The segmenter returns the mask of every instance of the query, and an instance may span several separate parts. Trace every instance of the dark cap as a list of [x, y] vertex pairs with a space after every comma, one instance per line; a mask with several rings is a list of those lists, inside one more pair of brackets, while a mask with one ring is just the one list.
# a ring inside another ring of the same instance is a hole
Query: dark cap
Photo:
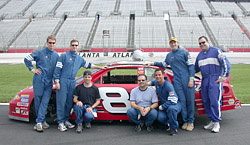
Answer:
[[88, 75], [92, 76], [92, 73], [91, 72], [87, 70], [87, 72], [86, 70], [83, 74], [83, 76]]

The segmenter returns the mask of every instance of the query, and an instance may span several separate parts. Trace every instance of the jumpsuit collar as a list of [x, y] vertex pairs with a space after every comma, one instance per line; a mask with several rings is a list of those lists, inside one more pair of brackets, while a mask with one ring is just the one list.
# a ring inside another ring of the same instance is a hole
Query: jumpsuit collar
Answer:
[[48, 53], [52, 53], [53, 51], [54, 50], [50, 50], [47, 46], [46, 48], [46, 52]]
[[178, 45], [178, 49], [174, 50], [172, 50], [173, 53], [177, 53], [180, 49], [180, 47]]
[[77, 54], [75, 53], [71, 50], [70, 49], [70, 54], [73, 55], [71, 56], [75, 58]]

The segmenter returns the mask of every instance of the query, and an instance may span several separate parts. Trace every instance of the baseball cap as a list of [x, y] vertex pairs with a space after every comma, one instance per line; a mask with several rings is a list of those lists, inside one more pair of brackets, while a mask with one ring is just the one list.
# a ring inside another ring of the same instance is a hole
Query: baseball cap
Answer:
[[173, 41], [178, 42], [178, 39], [174, 37], [172, 37], [169, 41], [169, 42]]
[[92, 76], [92, 73], [91, 72], [87, 70], [87, 72], [86, 70], [83, 74], [83, 76], [88, 75]]

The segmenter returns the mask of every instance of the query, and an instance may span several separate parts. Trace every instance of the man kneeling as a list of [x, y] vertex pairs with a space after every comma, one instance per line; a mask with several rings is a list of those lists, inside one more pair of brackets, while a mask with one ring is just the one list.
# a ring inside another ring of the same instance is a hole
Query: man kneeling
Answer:
[[152, 82], [152, 85], [155, 85], [157, 93], [160, 99], [161, 105], [159, 106], [158, 119], [159, 122], [167, 126], [170, 125], [170, 135], [175, 135], [177, 134], [177, 130], [179, 126], [177, 119], [177, 115], [181, 112], [181, 105], [179, 101], [178, 102], [178, 97], [176, 93], [175, 92], [173, 85], [171, 83], [164, 79], [164, 74], [163, 70], [159, 69], [156, 69], [155, 72], [155, 81]]
[[76, 116], [76, 121], [77, 127], [76, 132], [78, 133], [82, 133], [82, 129], [83, 129], [82, 125], [83, 119], [83, 114], [85, 118], [84, 120], [86, 129], [87, 128], [91, 128], [91, 124], [90, 123], [97, 115], [97, 111], [95, 107], [99, 105], [100, 103], [100, 96], [99, 91], [97, 87], [91, 83], [92, 77], [92, 75], [90, 71], [85, 71], [83, 74], [84, 79], [84, 83], [82, 84], [77, 86], [74, 92], [74, 96], [73, 100], [75, 104], [73, 108], [75, 112]]
[[152, 124], [157, 117], [157, 110], [154, 108], [158, 107], [158, 99], [155, 90], [147, 86], [147, 76], [143, 74], [140, 74], [137, 79], [139, 86], [139, 87], [134, 88], [131, 92], [130, 99], [130, 103], [132, 108], [128, 109], [127, 114], [130, 119], [136, 124], [135, 130], [138, 132], [140, 132], [143, 125], [142, 119], [144, 119], [147, 127], [147, 131], [151, 131], [153, 128]]

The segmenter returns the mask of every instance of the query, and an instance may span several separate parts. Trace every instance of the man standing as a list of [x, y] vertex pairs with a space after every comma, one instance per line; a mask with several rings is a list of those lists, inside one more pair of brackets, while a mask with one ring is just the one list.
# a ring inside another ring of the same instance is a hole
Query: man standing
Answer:
[[190, 55], [188, 51], [179, 47], [179, 43], [177, 39], [178, 38], [172, 38], [169, 40], [169, 44], [171, 48], [171, 52], [168, 53], [164, 62], [159, 62], [149, 63], [145, 65], [154, 65], [159, 66], [163, 68], [167, 67], [167, 65], [170, 65], [172, 69], [174, 75], [173, 78], [173, 82], [174, 88], [179, 98], [182, 108], [181, 114], [184, 122], [182, 129], [189, 131], [192, 131], [194, 128], [194, 105], [195, 96], [194, 79], [194, 75], [195, 73], [194, 68], [194, 64]]
[[215, 133], [219, 133], [220, 126], [219, 122], [221, 121], [221, 100], [223, 89], [223, 82], [226, 78], [229, 75], [231, 66], [227, 58], [222, 52], [219, 48], [213, 47], [209, 45], [208, 39], [204, 36], [202, 36], [198, 39], [199, 45], [202, 50], [198, 55], [196, 59], [195, 65], [195, 69], [196, 73], [201, 72], [202, 77], [201, 90], [201, 94], [204, 108], [208, 117], [211, 121], [208, 125], [204, 126], [204, 129], [208, 129]]
[[[46, 123], [46, 113], [49, 101], [51, 96], [53, 83], [52, 79], [57, 60], [59, 56], [58, 56], [57, 52], [53, 51], [56, 43], [56, 39], [53, 35], [49, 36], [48, 36], [46, 44], [47, 44], [47, 47], [45, 48], [34, 52], [25, 57], [24, 62], [25, 64], [32, 73], [34, 73], [33, 82], [34, 98], [34, 102], [36, 114], [37, 116], [36, 120], [36, 124], [33, 129], [39, 132], [43, 132], [43, 129], [48, 128], [50, 124]], [[36, 61], [36, 68], [33, 68], [32, 61]]]
[[135, 88], [131, 91], [130, 99], [130, 103], [132, 108], [128, 109], [127, 114], [130, 119], [136, 124], [135, 130], [138, 132], [140, 132], [143, 125], [142, 119], [144, 119], [147, 127], [147, 131], [151, 131], [153, 130], [153, 126], [152, 125], [154, 121], [157, 117], [157, 110], [154, 108], [158, 107], [158, 99], [155, 90], [147, 86], [147, 76], [143, 74], [140, 74], [137, 79], [139, 86]]
[[100, 104], [100, 96], [99, 91], [97, 87], [91, 83], [92, 77], [92, 75], [90, 71], [86, 71], [83, 73], [84, 83], [82, 84], [77, 86], [74, 92], [74, 97], [73, 101], [75, 104], [73, 108], [75, 112], [76, 116], [76, 121], [77, 127], [76, 132], [78, 133], [82, 133], [82, 129], [83, 115], [83, 113], [85, 118], [84, 120], [86, 129], [87, 128], [91, 128], [91, 126], [90, 122], [95, 119], [93, 118], [96, 117], [97, 117], [97, 110], [94, 108]]
[[58, 128], [61, 131], [66, 131], [68, 127], [69, 128], [74, 128], [74, 125], [69, 122], [69, 117], [71, 109], [73, 105], [73, 95], [76, 83], [75, 81], [75, 77], [78, 71], [81, 67], [88, 68], [104, 69], [107, 66], [103, 67], [97, 66], [86, 61], [80, 56], [76, 54], [79, 47], [79, 43], [77, 40], [73, 40], [70, 42], [70, 46], [71, 50], [68, 52], [61, 55], [56, 65], [56, 68], [54, 74], [54, 80], [55, 78], [57, 92], [56, 93], [57, 116]]
[[161, 105], [159, 106], [158, 119], [159, 122], [167, 126], [170, 125], [170, 135], [175, 135], [177, 134], [177, 130], [179, 126], [177, 119], [178, 114], [181, 112], [181, 105], [179, 101], [178, 100], [178, 96], [177, 96], [173, 87], [172, 84], [164, 79], [164, 74], [163, 70], [159, 69], [156, 69], [155, 72], [155, 78], [156, 80], [151, 83], [154, 85], [155, 85], [157, 93], [160, 99]]

